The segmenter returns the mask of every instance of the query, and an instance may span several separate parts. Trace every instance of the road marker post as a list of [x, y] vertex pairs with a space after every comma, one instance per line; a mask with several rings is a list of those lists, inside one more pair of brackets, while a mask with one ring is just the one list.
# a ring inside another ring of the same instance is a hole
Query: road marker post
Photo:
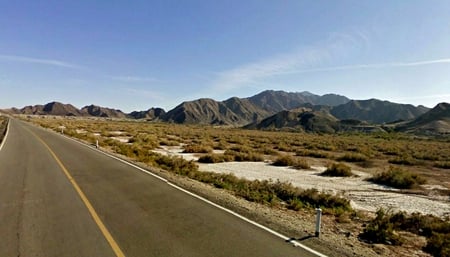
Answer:
[[318, 237], [319, 237], [320, 234], [321, 222], [322, 211], [321, 208], [316, 208], [316, 225], [315, 236]]

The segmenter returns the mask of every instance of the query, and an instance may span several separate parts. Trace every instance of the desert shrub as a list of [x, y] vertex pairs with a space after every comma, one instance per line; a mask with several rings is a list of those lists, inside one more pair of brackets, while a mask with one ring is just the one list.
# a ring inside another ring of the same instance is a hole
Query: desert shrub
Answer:
[[279, 156], [272, 164], [272, 165], [277, 166], [289, 166], [298, 169], [308, 169], [311, 167], [310, 166], [306, 160], [297, 158], [290, 155], [281, 155], [283, 156]]
[[378, 184], [381, 184], [401, 189], [409, 189], [425, 183], [427, 181], [419, 175], [397, 167], [390, 167], [389, 170], [378, 174], [368, 180]]
[[388, 162], [392, 164], [406, 165], [413, 166], [411, 165], [416, 165], [417, 163], [414, 159], [408, 156], [400, 156], [402, 157], [397, 157], [389, 160]]
[[272, 163], [272, 165], [277, 166], [294, 166], [295, 164], [295, 160], [293, 156], [289, 155], [283, 155], [279, 157]]
[[249, 147], [244, 145], [236, 145], [238, 146], [233, 146], [228, 149], [229, 150], [234, 152], [245, 153], [251, 153], [252, 151], [253, 150]]
[[440, 162], [435, 162], [434, 165], [435, 167], [440, 168], [446, 169], [450, 169], [450, 161], [444, 161]]
[[347, 153], [342, 156], [336, 159], [339, 161], [354, 162], [363, 162], [368, 161], [368, 157], [362, 154], [356, 153]]
[[199, 145], [186, 145], [184, 148], [184, 153], [211, 153], [213, 149], [209, 146]]
[[353, 174], [350, 167], [342, 163], [331, 163], [327, 168], [321, 175], [326, 176], [345, 177], [353, 176]]
[[450, 223], [435, 216], [429, 215], [425, 215], [418, 213], [407, 214], [403, 212], [399, 212], [392, 215], [390, 221], [394, 224], [395, 228], [401, 229], [415, 234], [420, 235], [427, 237], [431, 237], [433, 233], [444, 233], [442, 234], [450, 233]]
[[388, 212], [381, 208], [377, 210], [375, 218], [371, 221], [369, 223], [363, 231], [363, 232], [359, 237], [372, 243], [378, 243], [398, 245], [402, 243], [400, 237], [394, 233], [394, 224], [390, 220], [390, 216]]
[[437, 257], [450, 257], [450, 233], [443, 234], [441, 233], [433, 233], [431, 237], [427, 239], [427, 244], [424, 248], [424, 251], [429, 253]]
[[158, 156], [155, 160], [155, 162], [160, 168], [171, 171], [178, 174], [183, 175], [189, 174], [190, 172], [194, 172], [198, 171], [198, 166], [192, 161], [188, 161], [180, 157], [166, 156], [162, 155], [158, 155]]
[[226, 150], [224, 154], [222, 154], [226, 157], [224, 159], [228, 161], [234, 161], [241, 162], [248, 161], [255, 162], [264, 161], [264, 160], [263, 156], [255, 152], [250, 151], [246, 152], [240, 152], [232, 150]]
[[226, 156], [223, 154], [210, 154], [202, 156], [198, 159], [198, 162], [203, 163], [217, 163], [229, 161], [232, 161], [232, 159], [230, 156]]
[[321, 151], [305, 150], [300, 150], [302, 151], [297, 151], [296, 154], [298, 156], [305, 156], [317, 158], [329, 158], [329, 154], [326, 153]]
[[450, 256], [450, 223], [447, 221], [431, 215], [425, 215], [418, 213], [408, 214], [404, 212], [398, 212], [394, 214], [387, 212], [380, 208], [377, 212], [377, 216], [369, 223], [363, 233], [359, 236], [363, 239], [367, 240], [373, 243], [389, 243], [394, 244], [401, 243], [401, 239], [393, 232], [402, 230], [426, 237], [427, 243], [423, 250], [435, 256]]

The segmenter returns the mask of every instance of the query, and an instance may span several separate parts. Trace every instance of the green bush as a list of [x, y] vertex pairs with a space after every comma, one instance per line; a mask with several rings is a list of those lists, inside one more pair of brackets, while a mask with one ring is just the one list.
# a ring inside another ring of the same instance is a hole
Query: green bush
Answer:
[[376, 211], [376, 216], [366, 227], [360, 237], [361, 238], [370, 242], [371, 243], [378, 243], [387, 244], [400, 245], [402, 242], [400, 237], [394, 233], [394, 224], [390, 220], [390, 216], [388, 212], [381, 208]]
[[368, 180], [378, 184], [390, 186], [395, 188], [404, 189], [408, 189], [416, 187], [419, 185], [426, 183], [426, 180], [419, 175], [397, 167], [390, 167], [389, 170], [378, 174]]
[[342, 177], [346, 177], [353, 176], [353, 174], [350, 167], [342, 163], [332, 163], [332, 164], [327, 167], [327, 169], [320, 175], [327, 176]]

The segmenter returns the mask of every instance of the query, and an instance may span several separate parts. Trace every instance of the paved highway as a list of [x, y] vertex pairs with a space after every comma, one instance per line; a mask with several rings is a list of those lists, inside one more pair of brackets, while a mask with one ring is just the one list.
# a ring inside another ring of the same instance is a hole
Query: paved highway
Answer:
[[86, 257], [115, 256], [247, 256], [317, 256], [299, 247], [294, 247], [282, 239], [224, 211], [175, 188], [164, 181], [144, 173], [131, 166], [55, 133], [44, 130], [16, 120], [11, 120], [8, 136], [0, 153], [0, 257], [25, 256], [61, 257], [66, 256]]

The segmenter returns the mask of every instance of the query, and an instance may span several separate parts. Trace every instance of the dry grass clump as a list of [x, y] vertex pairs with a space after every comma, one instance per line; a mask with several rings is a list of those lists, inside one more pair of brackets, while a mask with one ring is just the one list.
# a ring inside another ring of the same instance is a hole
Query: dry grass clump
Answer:
[[413, 159], [413, 158], [409, 156], [403, 155], [404, 156], [399, 156], [389, 160], [388, 162], [392, 164], [406, 165], [411, 166], [416, 165], [417, 163], [417, 161]]
[[445, 169], [450, 169], [450, 161], [443, 161], [441, 162], [435, 162], [434, 165], [435, 167]]
[[342, 177], [349, 177], [355, 175], [351, 172], [351, 168], [348, 166], [342, 163], [333, 163], [329, 165], [328, 165], [327, 169], [323, 172], [320, 174], [323, 176]]
[[337, 158], [337, 161], [355, 162], [365, 162], [369, 160], [369, 158], [365, 155], [358, 153], [347, 153]]
[[327, 153], [322, 151], [314, 150], [300, 150], [296, 152], [297, 157], [298, 156], [303, 156], [317, 158], [330, 158], [330, 155]]
[[298, 169], [310, 169], [310, 166], [306, 160], [304, 159], [297, 158], [293, 156], [286, 154], [278, 157], [277, 158], [272, 164], [272, 165], [277, 166], [283, 166], [292, 167]]
[[203, 163], [209, 163], [230, 162], [232, 161], [241, 162], [247, 161], [252, 162], [257, 162], [264, 161], [264, 159], [262, 155], [258, 153], [254, 152], [241, 152], [230, 150], [226, 150], [224, 154], [210, 154], [202, 156], [199, 158], [198, 162]]
[[392, 213], [383, 209], [379, 209], [376, 213], [376, 217], [368, 223], [364, 230], [360, 235], [360, 238], [371, 243], [378, 243], [396, 245], [400, 245], [403, 241], [397, 232], [398, 231], [406, 231], [417, 235], [424, 236], [427, 240], [427, 244], [423, 250], [435, 256], [450, 256], [450, 222], [431, 215], [424, 215], [419, 213], [407, 214], [404, 212]]
[[401, 189], [409, 189], [414, 188], [426, 183], [426, 180], [418, 174], [413, 173], [401, 168], [391, 166], [387, 171], [377, 174], [368, 180], [378, 184], [381, 184]]
[[185, 145], [184, 148], [183, 153], [212, 153], [213, 150], [211, 146], [205, 145]]

